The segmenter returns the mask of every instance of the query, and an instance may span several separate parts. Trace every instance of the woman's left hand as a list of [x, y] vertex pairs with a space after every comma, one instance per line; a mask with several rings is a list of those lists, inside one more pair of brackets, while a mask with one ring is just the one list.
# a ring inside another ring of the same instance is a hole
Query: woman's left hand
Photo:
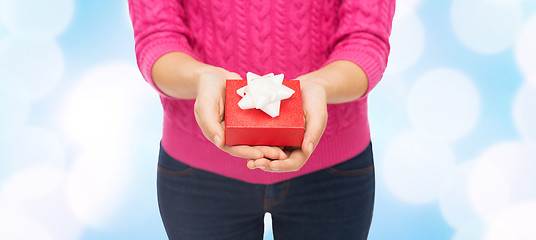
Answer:
[[292, 172], [300, 170], [305, 164], [320, 140], [326, 126], [328, 117], [327, 110], [327, 101], [326, 92], [324, 86], [318, 83], [310, 73], [297, 78], [300, 82], [303, 109], [305, 121], [305, 128], [304, 139], [300, 147], [290, 149], [284, 148], [287, 158], [283, 160], [272, 160], [264, 158], [253, 160], [249, 160], [247, 164], [248, 168], [252, 169], [259, 168], [268, 172]]

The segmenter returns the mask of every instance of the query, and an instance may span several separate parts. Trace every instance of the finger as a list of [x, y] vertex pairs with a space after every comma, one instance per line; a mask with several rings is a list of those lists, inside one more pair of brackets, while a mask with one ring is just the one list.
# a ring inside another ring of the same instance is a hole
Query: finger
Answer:
[[234, 72], [229, 72], [229, 74], [227, 74], [226, 78], [229, 79], [242, 79], [240, 75]]
[[306, 155], [310, 156], [318, 143], [325, 129], [327, 122], [327, 107], [325, 103], [320, 102], [316, 103], [310, 102], [304, 106], [305, 128], [304, 139], [302, 143], [302, 148]]
[[224, 130], [220, 123], [221, 121], [220, 110], [216, 107], [220, 105], [216, 102], [212, 103], [208, 103], [206, 100], [202, 100], [201, 101], [199, 97], [194, 106], [194, 111], [196, 120], [202, 132], [207, 139], [215, 144], [218, 148], [222, 147], [224, 140]]
[[247, 163], [247, 167], [252, 170], [255, 169], [255, 160], [248, 160]]
[[252, 147], [244, 145], [235, 146], [223, 145], [221, 149], [226, 152], [233, 156], [242, 158], [251, 159], [259, 159], [264, 157], [264, 155], [258, 150]]
[[265, 158], [272, 159], [284, 159], [286, 158], [286, 154], [281, 149], [277, 147], [267, 146], [252, 146], [257, 149], [263, 153]]
[[269, 168], [275, 171], [280, 172], [292, 172], [297, 171], [302, 168], [305, 164], [308, 156], [300, 149], [297, 149], [293, 151], [292, 152], [288, 158], [284, 160], [275, 160], [270, 162]]
[[270, 167], [271, 160], [265, 158], [261, 158], [254, 161], [254, 166], [263, 170], [268, 170]]

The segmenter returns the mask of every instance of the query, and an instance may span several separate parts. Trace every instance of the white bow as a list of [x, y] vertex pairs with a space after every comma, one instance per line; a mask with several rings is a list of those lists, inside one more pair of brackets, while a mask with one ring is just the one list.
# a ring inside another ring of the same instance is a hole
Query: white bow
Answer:
[[284, 78], [284, 74], [275, 75], [272, 73], [262, 76], [249, 72], [247, 74], [247, 86], [241, 88], [237, 90], [237, 94], [243, 97], [238, 104], [241, 109], [250, 109], [255, 108], [263, 111], [272, 117], [278, 116], [280, 111], [280, 104], [282, 100], [290, 98], [295, 92], [294, 90], [282, 84]]

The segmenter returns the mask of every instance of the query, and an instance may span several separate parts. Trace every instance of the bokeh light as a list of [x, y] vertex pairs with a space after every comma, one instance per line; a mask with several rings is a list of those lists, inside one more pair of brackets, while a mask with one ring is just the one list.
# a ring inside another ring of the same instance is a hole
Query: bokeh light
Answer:
[[456, 35], [463, 44], [470, 49], [478, 53], [491, 54], [503, 51], [510, 47], [514, 42], [519, 33], [522, 23], [522, 8], [519, 1], [483, 0], [452, 0], [451, 16], [452, 26]]
[[63, 32], [69, 25], [74, 13], [74, 0], [49, 0], [45, 1], [35, 0], [0, 0], [0, 19], [6, 27], [10, 33], [24, 39], [53, 39]]
[[536, 47], [534, 43], [536, 42], [536, 14], [534, 14], [525, 24], [522, 32], [515, 46], [515, 55], [517, 63], [521, 71], [528, 80], [536, 87]]
[[397, 0], [396, 3], [396, 14], [399, 15], [404, 15], [413, 13], [418, 9], [419, 5], [421, 2], [421, 0]]
[[416, 204], [422, 204], [431, 202], [435, 200], [439, 197], [440, 190], [439, 186], [446, 175], [455, 165], [454, 155], [450, 147], [446, 144], [428, 139], [416, 132], [408, 132], [394, 138], [390, 143], [386, 150], [385, 158], [383, 160], [383, 177], [390, 192], [400, 199], [406, 202]]
[[489, 230], [486, 236], [485, 240], [495, 240], [512, 239], [527, 240], [536, 239], [536, 228], [533, 226], [536, 222], [536, 201], [531, 201], [529, 202], [525, 202], [514, 206], [504, 211], [494, 219], [490, 225]]
[[526, 145], [520, 142], [503, 142], [490, 147], [481, 154], [475, 162], [469, 177], [468, 186], [469, 198], [472, 206], [484, 221], [489, 222], [499, 213], [517, 203], [530, 200], [536, 198], [536, 188], [530, 186], [536, 182], [536, 156], [535, 152]]
[[134, 142], [132, 130], [135, 118], [140, 114], [141, 106], [155, 97], [155, 94], [142, 79], [136, 67], [130, 64], [120, 62], [102, 65], [89, 72], [79, 81], [65, 101], [59, 121], [67, 138], [74, 144], [80, 148], [67, 178], [67, 192], [69, 203], [76, 217], [83, 223], [95, 228], [106, 228], [110, 222], [114, 221], [120, 204], [124, 199], [129, 188], [130, 175], [134, 168], [129, 163], [131, 149]]
[[115, 141], [118, 139], [126, 140], [130, 139], [132, 120], [140, 110], [140, 105], [155, 96], [147, 86], [136, 67], [130, 64], [122, 63], [111, 63], [94, 69], [81, 78], [81, 79], [68, 96], [61, 111], [60, 125], [66, 135], [66, 137], [79, 144], [88, 144], [97, 143], [110, 140]]
[[454, 167], [451, 172], [447, 173], [446, 177], [442, 182], [439, 198], [439, 208], [443, 216], [447, 223], [457, 229], [463, 229], [465, 226], [480, 222], [480, 219], [478, 215], [475, 211], [470, 202], [468, 194], [468, 188], [467, 184], [469, 176], [473, 163], [474, 162], [464, 162]]
[[536, 94], [536, 85], [523, 84], [515, 97], [512, 108], [513, 114], [513, 119], [517, 130], [519, 134], [524, 140], [533, 145], [532, 147], [536, 149]]
[[12, 36], [9, 36], [0, 41], [0, 71], [2, 74], [3, 81], [8, 82], [11, 89], [19, 98], [28, 98], [32, 100], [38, 99], [43, 97], [50, 93], [60, 82], [64, 69], [64, 60], [62, 50], [56, 42], [51, 40], [30, 41]]
[[[443, 1], [397, 0], [391, 40], [391, 53], [385, 76], [369, 96], [369, 119], [377, 173], [375, 214], [369, 240], [403, 239], [422, 240], [437, 239], [464, 240], [536, 239], [534, 230], [536, 193], [536, 123], [536, 0], [455, 0]], [[162, 109], [156, 92], [141, 77], [134, 56], [133, 34], [126, 1], [22, 0], [0, 0], [0, 239], [44, 239], [65, 240], [88, 239], [165, 239], [165, 231], [159, 216], [156, 193], [156, 164], [162, 128]], [[273, 239], [270, 213], [264, 217], [266, 240]]]
[[471, 222], [456, 229], [456, 231], [454, 235], [450, 240], [483, 240], [486, 233], [486, 229], [484, 224], [480, 222]]
[[16, 130], [18, 133], [11, 136], [0, 146], [0, 158], [4, 160], [0, 162], [0, 172], [5, 174], [18, 171], [37, 164], [46, 163], [59, 168], [65, 167], [65, 152], [64, 147], [56, 135], [45, 128], [32, 126], [26, 126]]
[[389, 64], [386, 72], [390, 74], [395, 74], [407, 69], [415, 64], [420, 57], [425, 47], [425, 31], [420, 19], [416, 14], [400, 14], [396, 13], [390, 40], [391, 48], [391, 52], [389, 58]]
[[114, 148], [119, 142], [115, 142], [115, 145], [111, 145], [105, 146], [99, 145], [94, 148], [88, 148], [77, 156], [73, 165], [66, 178], [67, 195], [68, 203], [76, 218], [87, 226], [94, 228], [104, 228], [112, 226], [113, 221], [118, 219], [116, 214], [120, 208], [122, 202], [127, 200], [124, 198], [128, 187], [129, 177], [128, 175], [130, 171], [126, 153]]
[[414, 84], [409, 94], [408, 101], [408, 107], [409, 117], [414, 127], [430, 138], [448, 142], [456, 140], [466, 135], [475, 125], [478, 119], [480, 112], [480, 98], [476, 87], [471, 79], [461, 72], [451, 69], [440, 68], [432, 70], [423, 74]]

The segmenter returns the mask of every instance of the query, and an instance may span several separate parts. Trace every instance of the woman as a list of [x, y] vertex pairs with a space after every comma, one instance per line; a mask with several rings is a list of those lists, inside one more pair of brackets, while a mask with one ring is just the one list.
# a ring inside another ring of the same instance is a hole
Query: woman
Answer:
[[[130, 13], [134, 28], [138, 64], [145, 79], [159, 92], [164, 110], [164, 123], [158, 169], [158, 198], [160, 211], [166, 231], [170, 239], [262, 239], [264, 213], [271, 212], [275, 239], [366, 239], [371, 223], [374, 198], [374, 177], [372, 152], [367, 114], [367, 95], [383, 76], [389, 51], [388, 39], [396, 0], [260, 0], [256, 1], [238, 0], [221, 1], [217, 0], [129, 0]], [[262, 75], [269, 73], [284, 73], [286, 79], [300, 79], [306, 130], [301, 148], [286, 149], [270, 146], [226, 146], [223, 126], [225, 79], [241, 79], [249, 71]]]

